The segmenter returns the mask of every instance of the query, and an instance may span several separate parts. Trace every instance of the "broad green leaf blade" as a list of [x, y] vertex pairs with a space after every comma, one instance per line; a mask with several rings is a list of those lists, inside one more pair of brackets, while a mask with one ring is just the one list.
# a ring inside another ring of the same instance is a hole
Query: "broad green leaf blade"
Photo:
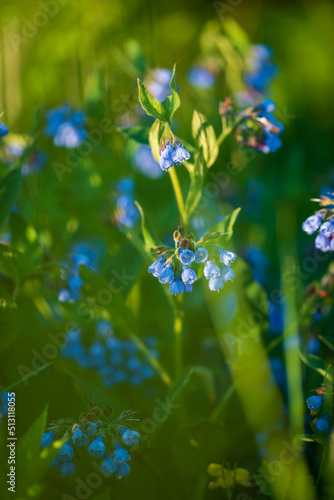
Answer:
[[21, 181], [21, 169], [13, 169], [0, 180], [0, 225], [4, 222], [9, 214], [12, 207], [14, 205], [20, 189]]
[[202, 148], [205, 162], [208, 168], [212, 166], [218, 156], [219, 150], [216, 137], [214, 130], [212, 126], [204, 115], [194, 110], [192, 121], [192, 134], [198, 148]]
[[214, 226], [209, 229], [208, 234], [213, 233], [220, 233], [220, 236], [224, 236], [224, 240], [228, 241], [232, 238], [233, 228], [237, 218], [241, 210], [240, 206], [228, 215], [224, 217], [224, 219]]
[[143, 82], [138, 78], [138, 97], [143, 109], [145, 110], [147, 114], [153, 116], [158, 119], [162, 121], [166, 121], [167, 117], [166, 116], [166, 111], [163, 105], [155, 98], [152, 95], [145, 86]]
[[130, 139], [142, 144], [147, 145], [149, 145], [149, 135], [150, 129], [146, 127], [138, 126], [133, 126], [135, 127], [121, 128], [122, 127], [117, 128], [118, 131]]
[[52, 459], [57, 453], [62, 443], [60, 441], [56, 442], [52, 446], [45, 450], [41, 450], [40, 445], [40, 440], [47, 423], [47, 405], [40, 415], [31, 426], [23, 437], [19, 439], [17, 447], [17, 468], [20, 472], [20, 481], [17, 482], [17, 488], [20, 493], [28, 494], [28, 489], [42, 479], [49, 467], [49, 465]]
[[155, 120], [155, 121], [152, 126], [149, 133], [149, 142], [154, 159], [159, 163], [160, 159], [160, 155], [159, 151], [160, 145], [160, 139], [162, 135], [163, 131], [163, 125], [160, 120]]
[[186, 219], [188, 222], [190, 218], [201, 198], [204, 178], [205, 167], [202, 147], [196, 157], [195, 166], [190, 174], [191, 178], [191, 182], [188, 194], [187, 196], [185, 209], [186, 215]]
[[167, 117], [169, 122], [171, 121], [173, 116], [176, 111], [180, 106], [181, 103], [180, 98], [176, 90], [176, 64], [174, 64], [173, 71], [169, 86], [171, 91], [171, 95], [166, 98], [162, 103], [165, 108], [167, 113]]
[[153, 249], [158, 246], [156, 240], [152, 234], [152, 232], [149, 228], [146, 221], [145, 215], [141, 206], [136, 200], [135, 203], [140, 213], [141, 217], [141, 228], [146, 250], [149, 252]]

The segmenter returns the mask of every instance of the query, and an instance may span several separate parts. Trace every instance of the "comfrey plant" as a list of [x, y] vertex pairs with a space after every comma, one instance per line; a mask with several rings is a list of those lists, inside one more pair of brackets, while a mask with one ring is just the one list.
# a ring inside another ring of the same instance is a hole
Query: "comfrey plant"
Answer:
[[76, 471], [75, 461], [90, 456], [98, 460], [102, 472], [108, 478], [113, 475], [119, 479], [126, 476], [130, 473], [130, 467], [128, 463], [131, 459], [129, 452], [123, 446], [131, 447], [139, 443], [140, 434], [133, 429], [133, 424], [139, 420], [133, 418], [134, 412], [126, 411], [116, 418], [112, 417], [112, 410], [108, 405], [102, 410], [91, 400], [88, 412], [81, 414], [78, 422], [65, 418], [51, 423], [42, 436], [40, 445], [42, 449], [49, 447], [53, 442], [61, 440], [65, 441], [58, 453], [52, 461], [49, 467], [56, 467], [60, 472], [62, 476], [72, 476]]
[[[134, 386], [138, 386], [155, 377], [155, 373], [148, 361], [133, 341], [120, 339], [113, 334], [113, 325], [109, 322], [105, 320], [99, 320], [96, 325], [94, 334], [89, 343], [85, 342], [80, 329], [74, 329], [68, 332], [65, 336], [65, 341], [61, 351], [62, 355], [66, 358], [75, 360], [77, 364], [86, 369], [95, 370], [100, 376], [105, 387], [110, 388], [120, 384], [129, 384]], [[155, 359], [159, 359], [159, 353], [155, 348], [157, 340], [153, 337], [148, 337], [143, 341], [150, 355]]]
[[265, 99], [263, 102], [248, 108], [238, 114], [234, 126], [236, 141], [250, 147], [265, 154], [272, 152], [275, 152], [283, 145], [279, 137], [284, 129], [283, 123], [278, 122], [272, 113], [275, 111], [276, 107], [275, 103], [270, 99]]
[[87, 119], [85, 113], [82, 111], [73, 111], [68, 103], [61, 106], [50, 110], [46, 114], [46, 119], [47, 123], [44, 132], [45, 136], [52, 138], [55, 146], [57, 147], [74, 148], [80, 146], [87, 136], [87, 132], [85, 128]]
[[190, 266], [203, 267], [203, 274], [208, 281], [208, 285], [211, 291], [218, 291], [223, 288], [226, 282], [233, 279], [235, 275], [234, 271], [230, 267], [237, 257], [235, 253], [210, 244], [211, 241], [222, 235], [219, 233], [212, 233], [206, 235], [196, 242], [192, 233], [186, 236], [184, 227], [180, 226], [174, 233], [175, 249], [172, 248], [160, 247], [156, 250], [159, 255], [159, 259], [149, 266], [148, 272], [159, 279], [160, 283], [169, 284], [169, 292], [174, 295], [193, 291], [193, 285], [198, 277], [196, 271]]
[[302, 228], [309, 236], [317, 232], [318, 233], [315, 240], [315, 248], [316, 248], [324, 252], [334, 251], [334, 216], [333, 199], [334, 193], [330, 196], [323, 196], [319, 199], [313, 199], [312, 201], [318, 202], [322, 208], [313, 215], [309, 217], [303, 222]]
[[315, 433], [322, 433], [329, 434], [331, 430], [332, 423], [333, 417], [333, 390], [326, 390], [324, 383], [320, 388], [315, 389], [315, 395], [311, 396], [306, 399], [306, 403], [312, 417], [311, 425], [312, 429]]

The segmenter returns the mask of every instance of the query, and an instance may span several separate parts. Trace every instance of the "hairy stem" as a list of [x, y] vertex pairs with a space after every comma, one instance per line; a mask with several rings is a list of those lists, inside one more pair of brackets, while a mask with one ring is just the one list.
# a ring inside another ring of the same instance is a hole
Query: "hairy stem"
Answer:
[[170, 168], [168, 171], [169, 173], [173, 188], [178, 207], [180, 215], [181, 220], [183, 225], [186, 225], [186, 220], [185, 207], [182, 193], [178, 178], [176, 173], [175, 168]]
[[175, 374], [175, 378], [176, 380], [180, 378], [182, 374], [183, 356], [183, 313], [182, 309], [183, 297], [184, 296], [180, 295], [177, 298], [177, 304], [175, 312], [174, 321], [174, 352]]

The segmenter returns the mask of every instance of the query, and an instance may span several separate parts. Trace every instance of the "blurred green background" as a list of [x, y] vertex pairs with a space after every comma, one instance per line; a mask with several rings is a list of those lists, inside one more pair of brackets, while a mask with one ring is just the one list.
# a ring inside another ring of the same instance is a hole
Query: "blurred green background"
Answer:
[[[317, 197], [322, 186], [334, 186], [332, 146], [333, 136], [331, 111], [334, 107], [332, 49], [334, 42], [334, 3], [329, 1], [241, 1], [236, 7], [229, 7], [229, 2], [185, 1], [172, 0], [168, 2], [100, 0], [96, 2], [85, 0], [55, 1], [58, 12], [33, 34], [29, 23], [41, 9], [38, 1], [2, 0], [0, 7], [1, 41], [0, 111], [6, 111], [2, 120], [17, 134], [38, 133], [42, 131], [44, 111], [65, 102], [90, 110], [89, 126], [94, 129], [104, 116], [117, 124], [121, 115], [133, 109], [137, 98], [136, 78], [152, 67], [171, 68], [177, 61], [178, 81], [182, 105], [177, 114], [177, 134], [191, 142], [190, 125], [193, 108], [206, 113], [219, 131], [218, 103], [226, 97], [226, 87], [222, 78], [208, 98], [196, 93], [187, 82], [186, 74], [198, 57], [203, 31], [209, 23], [221, 21], [217, 11], [227, 4], [227, 15], [238, 21], [253, 43], [268, 44], [274, 48], [274, 60], [281, 70], [271, 87], [271, 97], [276, 101], [280, 120], [284, 122], [283, 147], [275, 154], [257, 155], [220, 195], [221, 207], [240, 206], [244, 209], [235, 227], [235, 249], [242, 254], [249, 244], [260, 245], [270, 258], [267, 292], [280, 286], [279, 246], [288, 255], [299, 256], [300, 261], [312, 253], [313, 240], [301, 232], [301, 222], [315, 210], [309, 198]], [[13, 215], [10, 224], [15, 246], [37, 264], [62, 260], [75, 241], [92, 240], [101, 247], [101, 274], [109, 279], [113, 269], [124, 269], [132, 277], [124, 288], [136, 317], [137, 335], [153, 334], [158, 336], [163, 365], [172, 373], [173, 365], [170, 355], [172, 314], [157, 283], [151, 281], [142, 257], [115, 227], [105, 224], [104, 214], [108, 211], [112, 186], [117, 179], [133, 174], [136, 181], [136, 194], [161, 238], [173, 231], [179, 222], [169, 179], [148, 180], [133, 172], [129, 152], [124, 153], [124, 139], [114, 130], [93, 153], [59, 183], [50, 164], [37, 176], [25, 179], [18, 203], [20, 215]], [[225, 458], [251, 470], [257, 470], [259, 462], [256, 444], [242, 406], [236, 397], [224, 415], [223, 427], [212, 421], [208, 428], [197, 422], [210, 416], [219, 397], [228, 389], [231, 381], [229, 368], [224, 364], [213, 334], [231, 327], [222, 317], [215, 322], [215, 311], [228, 307], [228, 298], [215, 299], [209, 308], [199, 291], [187, 303], [185, 366], [204, 363], [217, 373], [216, 392], [206, 388], [204, 397], [195, 379], [188, 397], [188, 418], [181, 416], [182, 424], [193, 425], [190, 435], [201, 451], [197, 453], [171, 419], [154, 440], [153, 450], [137, 458], [127, 481], [114, 481], [111, 493], [101, 499], [138, 497], [138, 488], [142, 488], [139, 498], [167, 498], [166, 483], [173, 484], [169, 498], [221, 498], [222, 491], [207, 492], [207, 464]], [[62, 332], [70, 320], [85, 327], [84, 318], [70, 305], [53, 310], [50, 304], [56, 302], [55, 277], [41, 279], [30, 280], [17, 298], [19, 322], [13, 328], [13, 343], [5, 341], [2, 349], [1, 384], [4, 388], [19, 379], [17, 367], [22, 364], [31, 368], [32, 349], [41, 352], [48, 332]], [[99, 395], [98, 378], [80, 372], [81, 384], [67, 372], [68, 366], [57, 358], [51, 367], [17, 387], [18, 433], [25, 432], [48, 402], [49, 420], [63, 416], [76, 418], [83, 410], [88, 394], [103, 400], [105, 393]], [[112, 395], [124, 408], [139, 409], [142, 418], [152, 413], [155, 396], [167, 395], [162, 382], [158, 381], [152, 393], [144, 395], [133, 387], [116, 389]], [[47, 488], [31, 486], [29, 497], [59, 499], [64, 491], [72, 491], [74, 486], [52, 474], [47, 479]], [[248, 215], [249, 185], [254, 179], [261, 181], [264, 191], [258, 210]], [[297, 291], [297, 304], [302, 305], [305, 286], [326, 268], [327, 260], [315, 272], [302, 279]], [[228, 141], [213, 168], [216, 173], [225, 168], [232, 146]], [[63, 163], [66, 154], [54, 148], [47, 153], [55, 160]], [[246, 278], [232, 289], [240, 295], [250, 279], [245, 270]], [[308, 391], [321, 380], [311, 376], [305, 385]], [[197, 470], [202, 470], [201, 482], [195, 486]], [[7, 339], [12, 331], [4, 328], [1, 333]], [[187, 176], [180, 172], [182, 186], [186, 185]], [[108, 311], [98, 311], [91, 314], [107, 316]], [[46, 150], [48, 141], [41, 137], [40, 142]], [[262, 290], [254, 292], [263, 300]]]

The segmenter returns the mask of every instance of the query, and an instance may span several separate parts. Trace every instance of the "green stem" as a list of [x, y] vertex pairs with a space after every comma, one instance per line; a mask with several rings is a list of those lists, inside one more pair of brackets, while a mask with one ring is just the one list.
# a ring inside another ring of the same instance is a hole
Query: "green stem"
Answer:
[[177, 302], [174, 319], [174, 351], [175, 373], [175, 380], [177, 380], [181, 377], [182, 373], [183, 357], [183, 340], [182, 336], [183, 332], [183, 315], [182, 310], [183, 296], [180, 294], [177, 298]]
[[175, 168], [170, 168], [168, 171], [169, 173], [173, 188], [178, 207], [180, 215], [181, 220], [183, 225], [186, 225], [186, 220], [185, 207], [182, 193], [178, 178], [176, 172]]
[[232, 132], [233, 128], [234, 127], [228, 126], [230, 127], [224, 127], [222, 132], [217, 139], [217, 144], [220, 146], [229, 134]]
[[326, 457], [327, 456], [328, 446], [324, 446], [324, 447], [321, 460], [320, 466], [316, 483], [315, 487], [317, 490], [318, 485], [320, 481], [323, 470]]
[[5, 115], [7, 124], [8, 124], [7, 107], [6, 102], [7, 104], [6, 85], [6, 75], [5, 54], [5, 48], [4, 37], [2, 20], [0, 20], [0, 30], [1, 52], [1, 67], [2, 77], [1, 81], [2, 89], [2, 100], [3, 110], [0, 110], [0, 115], [2, 111], [3, 111]]

